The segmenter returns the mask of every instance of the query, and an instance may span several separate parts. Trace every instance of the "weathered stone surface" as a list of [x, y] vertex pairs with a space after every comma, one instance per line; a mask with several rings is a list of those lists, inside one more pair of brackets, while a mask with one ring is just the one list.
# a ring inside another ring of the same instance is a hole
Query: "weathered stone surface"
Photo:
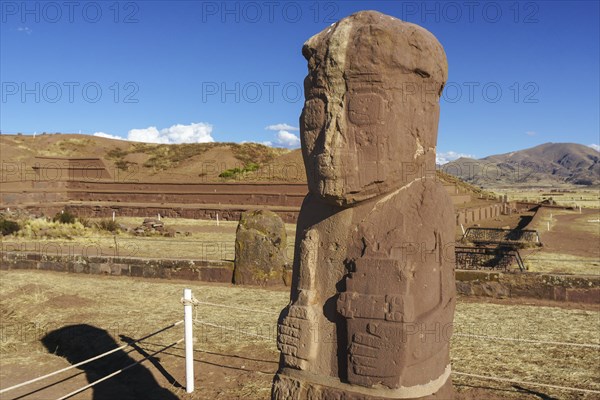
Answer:
[[256, 210], [242, 213], [236, 232], [235, 255], [234, 283], [239, 284], [268, 285], [281, 284], [284, 280], [287, 263], [286, 253], [287, 237], [284, 223], [278, 215], [268, 210]]
[[278, 346], [281, 352], [280, 369], [274, 381], [272, 399], [325, 399], [452, 398], [449, 352], [455, 301], [454, 266], [454, 213], [451, 199], [441, 184], [435, 180], [435, 150], [439, 112], [439, 97], [447, 77], [445, 52], [434, 36], [421, 27], [369, 10], [343, 19], [307, 41], [302, 49], [310, 70], [305, 80], [305, 103], [300, 122], [302, 148], [309, 186], [298, 220], [290, 305], [282, 311], [279, 321]]

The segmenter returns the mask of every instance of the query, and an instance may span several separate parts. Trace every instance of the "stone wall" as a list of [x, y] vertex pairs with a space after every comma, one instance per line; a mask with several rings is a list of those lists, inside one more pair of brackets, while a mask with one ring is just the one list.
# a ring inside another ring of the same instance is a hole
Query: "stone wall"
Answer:
[[233, 262], [225, 261], [200, 260], [150, 259], [127, 257], [102, 257], [62, 256], [43, 254], [11, 252], [0, 252], [1, 259], [0, 270], [9, 270], [30, 269], [63, 272], [105, 275], [119, 275], [135, 277], [172, 279], [180, 279], [194, 281], [217, 282], [232, 282], [233, 272]]
[[[296, 222], [300, 207], [308, 191], [306, 184], [289, 183], [160, 183], [103, 181], [70, 180], [6, 182], [0, 190], [0, 207], [21, 207], [26, 206], [35, 213], [53, 214], [67, 206], [80, 215], [87, 217], [111, 217], [114, 210], [118, 215], [141, 217], [158, 214], [184, 218], [213, 219], [218, 211], [220, 219], [231, 220], [238, 220], [241, 212], [259, 208], [269, 209], [280, 215], [285, 222]], [[446, 185], [446, 189], [451, 195], [457, 214], [456, 224], [470, 225], [478, 221], [498, 216], [505, 205], [500, 203], [465, 209], [459, 207], [471, 201], [471, 195], [460, 192], [454, 185]]]
[[509, 207], [508, 203], [499, 203], [478, 207], [462, 209], [456, 209], [456, 222], [457, 226], [462, 224], [465, 227], [473, 224], [479, 221], [490, 219], [498, 217], [502, 214], [506, 213]]
[[457, 292], [462, 295], [469, 296], [479, 296], [497, 298], [532, 298], [536, 299], [582, 303], [600, 304], [600, 276], [586, 275], [553, 274], [537, 273], [507, 273], [483, 271], [456, 270]]
[[[136, 277], [174, 279], [198, 281], [231, 283], [233, 278], [234, 262], [205, 260], [177, 260], [167, 259], [161, 260], [127, 257], [98, 257], [62, 256], [17, 252], [0, 252], [1, 260], [0, 269], [5, 270], [31, 269], [64, 272], [106, 275], [120, 275]], [[497, 272], [456, 270], [456, 286], [458, 293], [464, 296], [478, 296], [496, 298], [525, 298], [594, 304], [600, 304], [600, 276], [530, 273], [505, 273]]]
[[[166, 205], [162, 206], [150, 206], [140, 207], [132, 205], [93, 205], [75, 204], [71, 203], [64, 206], [65, 208], [76, 215], [83, 217], [102, 217], [107, 218], [112, 216], [113, 210], [117, 216], [136, 217], [146, 217], [160, 215], [165, 217], [210, 220], [215, 220], [218, 212], [219, 220], [226, 221], [238, 221], [242, 212], [254, 209], [267, 209], [277, 213], [286, 223], [296, 223], [299, 210], [282, 207], [269, 207], [256, 205], [252, 205], [237, 208], [235, 207], [208, 205], [202, 205], [186, 207], [179, 207]], [[30, 210], [35, 211], [35, 207], [29, 207]]]

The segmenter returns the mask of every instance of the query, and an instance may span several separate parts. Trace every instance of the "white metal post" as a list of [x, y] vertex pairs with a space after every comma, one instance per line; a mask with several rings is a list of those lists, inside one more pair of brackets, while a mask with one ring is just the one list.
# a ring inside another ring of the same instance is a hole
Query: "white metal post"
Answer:
[[192, 307], [192, 294], [191, 289], [184, 289], [183, 295], [184, 303], [184, 330], [185, 352], [186, 376], [186, 392], [191, 394], [194, 390], [194, 371], [193, 348], [193, 332], [192, 328], [193, 324], [192, 317], [193, 312]]

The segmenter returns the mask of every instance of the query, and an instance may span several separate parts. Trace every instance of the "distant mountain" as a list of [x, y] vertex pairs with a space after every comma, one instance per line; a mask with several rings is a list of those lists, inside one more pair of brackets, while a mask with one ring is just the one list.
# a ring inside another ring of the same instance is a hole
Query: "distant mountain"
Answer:
[[484, 187], [540, 185], [538, 186], [549, 186], [557, 183], [590, 186], [600, 185], [600, 152], [587, 146], [573, 143], [546, 143], [528, 149], [477, 159], [463, 157], [439, 167], [444, 172], [456, 176], [469, 183]]

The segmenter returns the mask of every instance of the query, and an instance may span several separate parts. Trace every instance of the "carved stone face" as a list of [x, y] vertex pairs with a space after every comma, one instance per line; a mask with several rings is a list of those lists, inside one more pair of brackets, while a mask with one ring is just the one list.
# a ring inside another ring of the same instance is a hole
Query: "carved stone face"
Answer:
[[[305, 104], [300, 120], [302, 147], [310, 192], [329, 202], [345, 206], [392, 191], [418, 178], [435, 171], [435, 147], [439, 114], [439, 97], [447, 76], [446, 60], [442, 47], [431, 34], [418, 26], [376, 13], [366, 13], [364, 18], [373, 20], [373, 25], [355, 29], [350, 21], [343, 20], [308, 40], [304, 45], [303, 53], [308, 62], [309, 73], [305, 80]], [[399, 35], [398, 30], [411, 33]], [[382, 23], [377, 18], [388, 18]]]

